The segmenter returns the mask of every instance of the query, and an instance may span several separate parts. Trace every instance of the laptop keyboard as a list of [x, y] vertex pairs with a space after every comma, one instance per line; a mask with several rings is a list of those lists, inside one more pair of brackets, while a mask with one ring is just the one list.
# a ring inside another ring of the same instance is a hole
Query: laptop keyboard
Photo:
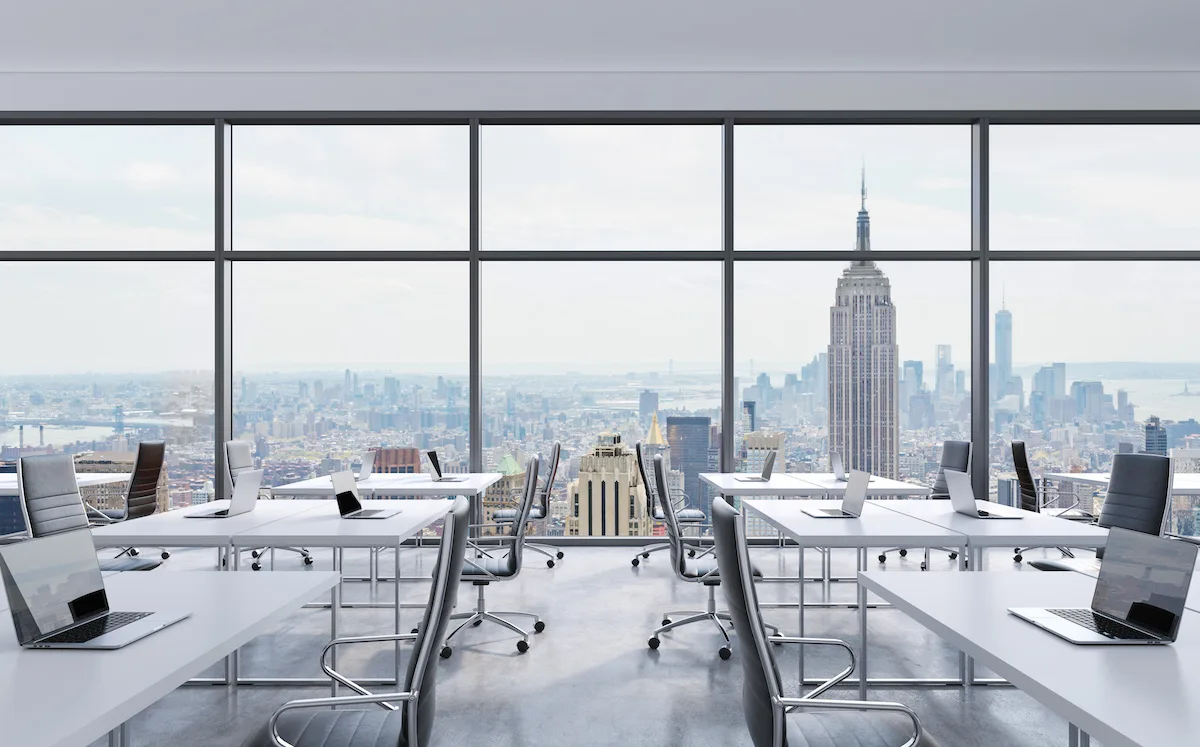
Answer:
[[150, 612], [111, 612], [104, 616], [87, 622], [42, 640], [40, 643], [50, 643], [54, 644], [69, 643], [84, 643], [132, 623], [150, 615]]
[[1118, 622], [1099, 615], [1088, 609], [1071, 608], [1067, 609], [1051, 609], [1047, 611], [1107, 637], [1116, 639], [1145, 640], [1151, 637], [1147, 634], [1123, 623]]
[[383, 512], [382, 510], [362, 510], [353, 515], [356, 518], [362, 518], [371, 517], [379, 514]]

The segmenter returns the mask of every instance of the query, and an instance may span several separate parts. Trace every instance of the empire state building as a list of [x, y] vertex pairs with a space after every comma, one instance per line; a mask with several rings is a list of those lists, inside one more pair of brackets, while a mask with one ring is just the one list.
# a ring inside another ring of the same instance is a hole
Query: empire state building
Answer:
[[899, 426], [898, 347], [896, 340], [896, 311], [891, 299], [889, 280], [869, 257], [870, 247], [870, 224], [866, 204], [865, 171], [861, 191], [861, 207], [857, 217], [857, 251], [863, 252], [863, 259], [853, 261], [837, 282], [835, 302], [830, 311], [830, 342], [828, 348], [828, 430], [830, 451], [842, 454], [846, 467], [867, 471], [875, 475], [894, 479], [898, 477]]

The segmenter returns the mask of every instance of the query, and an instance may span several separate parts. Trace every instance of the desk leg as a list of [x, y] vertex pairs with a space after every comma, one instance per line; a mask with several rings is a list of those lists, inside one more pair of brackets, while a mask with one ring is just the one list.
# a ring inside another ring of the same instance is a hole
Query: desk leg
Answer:
[[[394, 623], [394, 633], [401, 634], [401, 603], [400, 598], [401, 574], [401, 543], [398, 542], [394, 554], [394, 576], [395, 598]], [[401, 650], [400, 641], [394, 643], [395, 667], [395, 679], [397, 690], [402, 686], [401, 671]], [[435, 651], [433, 655], [439, 655], [440, 652]]]
[[[970, 681], [967, 675], [967, 657], [964, 652], [960, 650], [958, 655], [959, 661], [959, 679], [964, 691], [969, 687]], [[958, 570], [961, 572], [968, 570], [969, 560], [969, 550], [968, 546], [964, 545], [960, 548], [959, 559], [959, 566]]]
[[[798, 619], [799, 637], [805, 637], [804, 609], [805, 603], [805, 549], [802, 545], [799, 549], [798, 570], [799, 587], [798, 594]], [[797, 645], [799, 666], [799, 691], [804, 692], [805, 674], [805, 645]]]
[[122, 724], [108, 733], [108, 743], [109, 747], [129, 747], [128, 722]]
[[[332, 550], [332, 571], [339, 573], [339, 580], [331, 589], [331, 641], [338, 637], [338, 619], [341, 600], [342, 584], [340, 578], [340, 574], [342, 567], [342, 548], [337, 547]], [[334, 646], [330, 652], [330, 667], [336, 671], [338, 647]], [[331, 681], [331, 697], [338, 697], [338, 683], [335, 679]]]
[[[231, 689], [236, 688], [239, 680], [240, 654], [240, 649], [235, 649], [226, 659], [226, 684]], [[240, 568], [240, 561], [241, 553], [236, 551], [234, 548], [228, 546], [225, 548], [226, 558], [225, 567], [231, 572], [237, 572]]]
[[[983, 568], [983, 555], [984, 551], [982, 547], [969, 548], [970, 559], [969, 560], [969, 568], [970, 572], [982, 572]], [[975, 684], [975, 663], [973, 657], [967, 656], [965, 662], [965, 686], [971, 686]]]
[[[867, 700], [867, 684], [868, 680], [867, 669], [868, 658], [867, 653], [868, 646], [867, 615], [868, 608], [866, 588], [859, 582], [857, 586], [858, 598], [858, 611], [860, 630], [859, 677], [859, 700]], [[859, 571], [866, 571], [867, 565], [867, 548], [863, 547], [856, 550], [858, 560], [857, 565]]]

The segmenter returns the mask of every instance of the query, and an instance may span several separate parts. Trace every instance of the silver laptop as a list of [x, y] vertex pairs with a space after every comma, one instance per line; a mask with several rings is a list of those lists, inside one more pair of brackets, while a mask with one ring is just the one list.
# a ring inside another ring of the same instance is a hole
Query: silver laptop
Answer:
[[1084, 645], [1143, 644], [1163, 644], [1175, 641], [1183, 614], [1197, 556], [1197, 545], [1117, 528], [1111, 528], [1090, 608], [1009, 608], [1010, 613], [1073, 643]]
[[332, 474], [331, 478], [340, 515], [345, 519], [385, 519], [400, 513], [401, 508], [377, 509], [363, 509], [352, 472], [344, 471]]
[[838, 452], [830, 452], [830, 459], [831, 469], [835, 480], [843, 482], [849, 481], [845, 470], [842, 455]]
[[444, 475], [436, 451], [431, 450], [426, 452], [427, 458], [431, 467], [431, 479], [435, 482], [456, 482], [465, 481], [468, 477], [460, 475]]
[[369, 478], [372, 474], [377, 452], [376, 450], [367, 450], [362, 455], [360, 461], [360, 470], [355, 479], [360, 482]]
[[852, 469], [840, 508], [823, 508], [803, 509], [804, 513], [815, 518], [860, 518], [865, 501], [870, 477], [867, 472]]
[[228, 509], [207, 509], [199, 512], [185, 514], [185, 518], [226, 518], [251, 512], [256, 506], [264, 470], [250, 470], [242, 472], [238, 475]]
[[737, 476], [734, 480], [742, 482], [769, 482], [771, 477], [775, 460], [776, 453], [773, 449], [767, 455], [765, 459], [761, 475]]
[[976, 518], [987, 519], [1013, 520], [1024, 518], [1019, 515], [993, 513], [979, 509], [976, 503], [969, 473], [948, 469], [943, 469], [950, 495], [951, 504], [955, 512]]
[[188, 617], [189, 613], [155, 611], [127, 612], [110, 610], [90, 530], [83, 529], [15, 543], [0, 548], [0, 569], [19, 645], [29, 648], [118, 649]]

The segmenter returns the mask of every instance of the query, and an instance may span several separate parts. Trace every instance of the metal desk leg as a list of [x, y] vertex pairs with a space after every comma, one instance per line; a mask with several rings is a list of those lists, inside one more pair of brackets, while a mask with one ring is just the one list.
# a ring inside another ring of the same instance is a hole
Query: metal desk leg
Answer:
[[[401, 631], [401, 611], [402, 607], [400, 599], [401, 573], [400, 549], [402, 544], [398, 543], [394, 553], [394, 575], [395, 597], [394, 624], [394, 632], [399, 635]], [[399, 641], [394, 643], [395, 665], [395, 681], [398, 690], [401, 686], [401, 649]]]
[[[239, 680], [240, 649], [235, 649], [226, 659], [226, 683], [230, 689], [236, 688]], [[231, 572], [237, 572], [240, 568], [240, 561], [241, 553], [230, 546], [225, 547], [226, 558], [225, 567]]]
[[[967, 675], [967, 657], [964, 652], [960, 650], [958, 655], [959, 661], [959, 680], [965, 692], [968, 689], [970, 682]], [[967, 570], [969, 562], [969, 550], [968, 546], [964, 545], [960, 548], [959, 559], [959, 566], [958, 570], [962, 572]]]
[[[859, 675], [859, 700], [867, 700], [867, 660], [868, 635], [867, 628], [867, 590], [860, 582], [857, 586], [858, 598], [858, 611], [860, 630]], [[867, 563], [867, 547], [856, 549], [858, 561], [857, 566], [859, 571], [866, 571]]]
[[[342, 584], [340, 579], [332, 588], [331, 593], [331, 640], [336, 639], [338, 634], [338, 618], [341, 601]], [[332, 557], [332, 570], [340, 574], [342, 567], [342, 548], [333, 548]], [[336, 671], [337, 667], [337, 655], [338, 647], [334, 646], [330, 652], [330, 667]], [[336, 679], [331, 681], [331, 697], [338, 697], [338, 683]]]
[[129, 747], [130, 743], [128, 733], [128, 722], [122, 724], [108, 733], [108, 743], [109, 747]]
[[[799, 617], [798, 621], [799, 629], [798, 637], [805, 637], [804, 613], [805, 595], [804, 583], [805, 579], [805, 550], [802, 545], [799, 549], [798, 573], [799, 595]], [[805, 645], [798, 645], [798, 650], [800, 690], [803, 691], [805, 679]]]
[[[970, 572], [982, 572], [983, 560], [983, 547], [969, 548], [970, 552], [969, 568]], [[975, 684], [975, 663], [973, 657], [966, 657], [966, 662], [965, 681], [968, 686]]]

